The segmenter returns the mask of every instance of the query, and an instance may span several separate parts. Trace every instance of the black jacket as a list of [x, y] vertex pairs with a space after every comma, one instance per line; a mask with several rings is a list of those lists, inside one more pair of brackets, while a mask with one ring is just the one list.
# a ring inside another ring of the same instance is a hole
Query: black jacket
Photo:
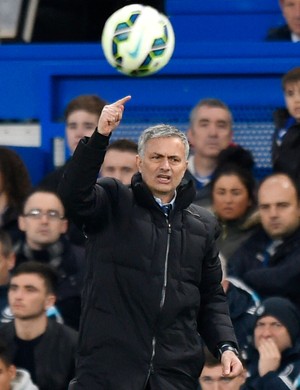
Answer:
[[272, 28], [268, 31], [268, 33], [266, 37], [266, 41], [287, 41], [292, 42], [291, 36], [291, 32], [288, 26], [289, 25], [283, 25], [283, 26]]
[[[40, 342], [36, 345], [34, 354], [35, 358], [35, 368], [36, 384], [40, 390], [66, 390], [69, 382], [74, 374], [75, 359], [77, 344], [77, 332], [74, 330], [58, 323], [53, 320], [48, 320], [48, 326]], [[16, 354], [15, 331], [14, 321], [0, 326], [0, 339], [5, 341], [8, 345], [9, 351], [11, 351], [13, 358]]]
[[258, 371], [259, 355], [257, 351], [253, 347], [248, 351], [248, 355], [246, 358], [246, 364], [248, 375], [245, 384], [241, 386], [241, 390], [292, 390], [300, 390], [300, 350], [299, 339], [298, 342], [292, 347], [285, 350], [281, 353], [281, 358], [280, 365], [276, 371], [269, 371], [266, 375], [260, 376]]
[[277, 296], [283, 296], [290, 299], [294, 304], [300, 308], [300, 297], [299, 293], [300, 277], [300, 227], [279, 245], [275, 252], [270, 258], [267, 267], [263, 261], [265, 256], [265, 252], [271, 241], [268, 235], [264, 231], [262, 227], [245, 242], [229, 260], [228, 274], [241, 279], [249, 286], [254, 289], [261, 299], [276, 295]]
[[95, 389], [142, 390], [150, 376], [151, 389], [196, 389], [199, 374], [203, 364], [202, 343], [199, 332], [211, 350], [215, 352], [218, 343], [225, 341], [236, 342], [221, 281], [221, 269], [215, 242], [218, 226], [213, 216], [207, 211], [196, 206], [189, 206], [194, 196], [194, 185], [190, 182], [178, 188], [175, 204], [168, 221], [138, 173], [133, 177], [131, 189], [114, 179], [104, 177], [95, 184], [100, 165], [103, 160], [108, 139], [95, 132], [89, 142], [82, 140], [74, 154], [60, 186], [59, 191], [71, 216], [84, 225], [88, 236], [87, 245], [88, 272], [83, 294], [83, 307], [80, 333], [77, 380], [71, 389]]
[[[51, 191], [56, 192], [61, 179], [69, 161], [68, 159], [63, 166], [59, 167], [46, 175], [42, 179], [39, 183], [38, 186], [44, 189]], [[70, 221], [68, 225], [68, 236], [73, 244], [80, 246], [85, 246], [85, 238], [83, 232], [75, 225]]]

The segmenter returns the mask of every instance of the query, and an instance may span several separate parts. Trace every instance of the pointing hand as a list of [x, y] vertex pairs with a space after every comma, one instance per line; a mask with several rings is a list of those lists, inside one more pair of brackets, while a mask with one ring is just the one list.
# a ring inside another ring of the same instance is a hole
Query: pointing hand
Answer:
[[120, 123], [123, 115], [124, 109], [124, 104], [132, 98], [129, 94], [128, 96], [124, 97], [109, 105], [105, 105], [101, 113], [100, 117], [98, 121], [98, 126], [97, 128], [99, 133], [103, 135], [108, 136], [111, 132], [115, 130]]

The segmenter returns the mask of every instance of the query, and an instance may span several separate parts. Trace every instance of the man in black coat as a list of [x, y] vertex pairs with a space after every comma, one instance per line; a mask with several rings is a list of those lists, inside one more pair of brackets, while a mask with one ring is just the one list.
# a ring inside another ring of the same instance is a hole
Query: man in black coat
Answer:
[[58, 190], [67, 208], [67, 212], [78, 224], [83, 226], [87, 236], [87, 273], [82, 297], [83, 307], [81, 322], [77, 375], [69, 389], [97, 389], [140, 390], [144, 389], [193, 390], [197, 388], [198, 378], [203, 365], [202, 337], [209, 348], [222, 362], [224, 376], [231, 377], [241, 373], [242, 365], [237, 356], [237, 344], [229, 314], [225, 295], [221, 286], [222, 272], [215, 241], [219, 230], [215, 219], [209, 212], [191, 204], [195, 195], [194, 183], [182, 181], [187, 165], [189, 146], [185, 135], [172, 126], [160, 125], [148, 128], [140, 136], [137, 160], [139, 172], [132, 177], [131, 188], [112, 178], [103, 178], [96, 183], [98, 173], [104, 158], [110, 135], [121, 121], [125, 103], [131, 98], [128, 96], [103, 108], [97, 128], [91, 138], [85, 138], [78, 144]]
[[286, 24], [275, 28], [271, 28], [268, 32], [266, 39], [268, 41], [277, 41], [296, 42], [300, 42], [300, 0], [279, 0], [279, 4], [282, 11], [283, 16], [286, 22]]
[[299, 290], [300, 278], [300, 200], [299, 188], [292, 178], [284, 173], [274, 173], [262, 179], [258, 191], [258, 206], [262, 227], [246, 241], [242, 245], [229, 260], [228, 275], [240, 278], [262, 298], [277, 296], [289, 298], [300, 309], [300, 302]]

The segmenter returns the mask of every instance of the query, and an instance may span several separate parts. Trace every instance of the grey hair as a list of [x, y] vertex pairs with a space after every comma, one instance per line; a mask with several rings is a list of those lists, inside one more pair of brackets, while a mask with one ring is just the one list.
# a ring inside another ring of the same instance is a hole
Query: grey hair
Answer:
[[228, 112], [231, 127], [233, 123], [233, 119], [231, 111], [228, 105], [221, 100], [220, 99], [212, 98], [207, 98], [200, 100], [192, 109], [189, 117], [190, 125], [193, 125], [195, 118], [196, 114], [199, 108], [206, 106], [213, 108], [219, 108], [223, 109]]
[[184, 146], [185, 150], [185, 158], [188, 159], [189, 153], [189, 143], [186, 135], [174, 126], [169, 125], [165, 124], [157, 124], [159, 125], [152, 126], [145, 129], [140, 136], [138, 142], [138, 154], [143, 157], [145, 152], [145, 145], [150, 139], [157, 138], [177, 137], [181, 140]]

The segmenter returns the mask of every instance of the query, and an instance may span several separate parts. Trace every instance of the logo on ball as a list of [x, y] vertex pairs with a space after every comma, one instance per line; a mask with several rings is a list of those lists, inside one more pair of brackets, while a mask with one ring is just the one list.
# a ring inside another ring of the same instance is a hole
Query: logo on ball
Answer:
[[102, 48], [106, 59], [114, 68], [123, 73], [130, 76], [148, 76], [162, 69], [169, 61], [174, 51], [175, 39], [173, 28], [169, 20], [166, 16], [150, 6], [145, 6], [138, 4], [132, 4], [119, 9], [108, 18], [104, 26], [101, 39]]

